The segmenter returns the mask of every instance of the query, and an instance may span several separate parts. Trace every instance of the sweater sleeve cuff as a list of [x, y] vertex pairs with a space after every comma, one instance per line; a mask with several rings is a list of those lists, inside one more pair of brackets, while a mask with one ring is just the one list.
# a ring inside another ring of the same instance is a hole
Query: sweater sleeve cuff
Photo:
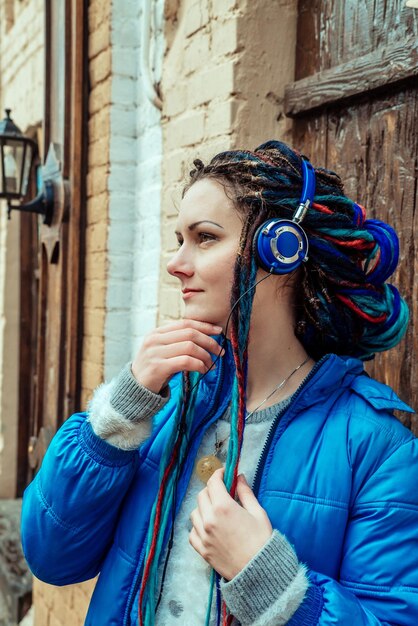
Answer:
[[128, 363], [118, 375], [108, 383], [103, 384], [97, 388], [89, 405], [88, 419], [95, 434], [113, 446], [125, 450], [135, 450], [150, 436], [152, 429], [152, 418], [169, 400], [169, 391], [165, 397], [154, 393], [139, 384], [132, 374]]
[[114, 410], [129, 420], [136, 421], [141, 421], [151, 418], [166, 405], [169, 399], [169, 388], [165, 387], [162, 394], [156, 394], [140, 384], [133, 375], [131, 369], [131, 364], [127, 363], [113, 382], [110, 398], [110, 403]]
[[301, 604], [308, 588], [308, 580], [303, 566], [299, 564], [297, 557], [291, 545], [282, 534], [275, 529], [270, 539], [237, 576], [230, 581], [221, 581], [221, 590], [223, 597], [230, 612], [243, 626], [265, 626], [286, 624]]

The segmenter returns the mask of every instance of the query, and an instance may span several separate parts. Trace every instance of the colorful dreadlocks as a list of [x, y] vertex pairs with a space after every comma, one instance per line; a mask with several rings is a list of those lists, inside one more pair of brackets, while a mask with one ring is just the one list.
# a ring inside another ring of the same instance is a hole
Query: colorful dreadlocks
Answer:
[[[316, 360], [330, 352], [368, 359], [377, 351], [384, 351], [396, 345], [405, 333], [408, 321], [408, 307], [394, 286], [384, 283], [396, 268], [399, 252], [397, 235], [391, 227], [381, 221], [366, 219], [364, 208], [345, 197], [340, 178], [333, 172], [318, 167], [316, 171], [316, 186], [315, 201], [308, 211], [302, 225], [309, 239], [309, 260], [296, 272], [300, 287], [296, 289], [295, 332], [309, 354]], [[249, 330], [257, 269], [252, 250], [254, 233], [262, 222], [273, 217], [291, 219], [298, 205], [301, 191], [301, 155], [279, 141], [268, 141], [252, 151], [228, 151], [216, 155], [207, 166], [197, 159], [187, 189], [198, 180], [211, 178], [221, 183], [243, 217], [243, 227], [235, 266], [231, 300], [232, 315], [230, 337], [235, 366], [235, 377], [231, 398], [231, 432], [224, 478], [229, 493], [234, 498], [245, 422], [247, 359]], [[140, 626], [153, 626], [157, 602], [158, 564], [176, 506], [176, 488], [178, 476], [187, 455], [193, 420], [199, 375], [184, 373], [182, 394], [179, 403], [171, 440], [161, 460], [160, 484], [150, 521], [139, 603]], [[217, 623], [230, 624], [225, 605], [221, 609], [219, 589], [217, 589]], [[216, 577], [214, 573], [211, 582], [206, 621], [209, 626]]]

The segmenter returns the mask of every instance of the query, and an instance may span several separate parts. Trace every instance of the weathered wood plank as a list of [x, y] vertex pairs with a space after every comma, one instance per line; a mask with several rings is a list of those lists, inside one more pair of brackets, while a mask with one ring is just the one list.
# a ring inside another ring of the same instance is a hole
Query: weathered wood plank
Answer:
[[347, 63], [317, 73], [313, 75], [290, 84], [285, 90], [285, 103], [284, 107], [286, 115], [293, 117], [307, 113], [315, 109], [328, 105], [335, 104], [344, 100], [392, 85], [406, 79], [418, 76], [418, 41], [416, 37], [410, 37], [401, 45], [379, 49]]
[[[418, 136], [415, 131], [418, 112], [418, 90], [411, 88], [374, 100], [338, 109], [338, 113], [328, 115], [328, 166], [340, 173], [344, 181], [347, 195], [365, 206], [368, 217], [381, 219], [392, 225], [398, 233], [400, 241], [400, 258], [398, 268], [389, 281], [396, 285], [409, 304], [411, 315], [411, 321], [406, 336], [396, 348], [377, 355], [374, 361], [368, 364], [367, 368], [371, 375], [393, 387], [401, 397], [414, 407], [418, 407], [418, 385], [416, 356], [418, 348], [418, 283], [415, 272], [417, 268], [416, 239], [418, 230], [416, 169], [418, 154]], [[418, 433], [418, 422], [411, 421], [412, 428]], [[406, 424], [410, 425], [410, 416], [405, 415]]]

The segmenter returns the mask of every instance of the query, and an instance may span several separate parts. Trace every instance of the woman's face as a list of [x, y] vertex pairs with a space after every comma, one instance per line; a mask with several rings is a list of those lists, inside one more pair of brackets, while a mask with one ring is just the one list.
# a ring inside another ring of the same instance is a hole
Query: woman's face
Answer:
[[185, 309], [185, 318], [208, 322], [225, 327], [230, 310], [230, 294], [233, 281], [233, 272], [242, 226], [242, 221], [232, 202], [227, 196], [222, 184], [210, 179], [202, 179], [191, 186], [182, 200], [177, 223], [176, 234], [180, 247], [167, 266], [168, 272], [180, 280]]

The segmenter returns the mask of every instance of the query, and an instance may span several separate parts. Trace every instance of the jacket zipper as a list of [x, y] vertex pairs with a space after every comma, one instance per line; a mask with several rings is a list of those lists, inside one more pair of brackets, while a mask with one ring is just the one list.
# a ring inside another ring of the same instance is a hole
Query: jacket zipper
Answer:
[[[135, 576], [136, 576], [134, 585], [131, 589], [126, 608], [124, 617], [123, 626], [131, 626], [130, 619], [133, 603], [135, 600], [140, 584], [140, 574], [144, 558], [145, 546], [145, 542], [141, 551]], [[209, 415], [210, 417], [206, 419], [206, 424], [208, 424], [216, 413], [216, 406], [223, 383], [225, 366], [222, 359], [219, 374], [218, 384], [216, 392], [214, 396], [213, 401]], [[193, 441], [197, 431], [192, 434], [190, 444]], [[179, 509], [180, 504], [178, 506]]]
[[[257, 465], [252, 488], [256, 497], [258, 494], [264, 467], [271, 444], [277, 428], [283, 415], [287, 412], [290, 412], [288, 417], [292, 415], [292, 407], [285, 407], [276, 416], [269, 430]], [[317, 362], [299, 387], [296, 391], [292, 399], [291, 405], [294, 405], [295, 401], [303, 391], [309, 382], [328, 357], [324, 356]], [[278, 434], [277, 439], [278, 441], [286, 429], [289, 419], [281, 423], [281, 429]]]

